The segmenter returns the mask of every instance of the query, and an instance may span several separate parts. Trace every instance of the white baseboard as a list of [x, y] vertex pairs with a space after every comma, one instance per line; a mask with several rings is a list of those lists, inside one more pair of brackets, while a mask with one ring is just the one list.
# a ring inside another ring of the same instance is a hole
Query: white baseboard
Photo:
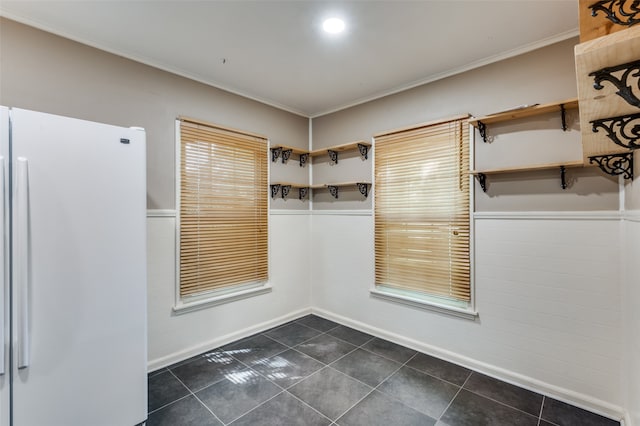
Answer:
[[621, 426], [636, 426], [631, 419], [630, 415], [628, 411], [626, 411], [624, 416], [622, 420], [621, 421]]
[[612, 419], [625, 421], [625, 426], [633, 426], [628, 415], [622, 407], [576, 392], [553, 385], [489, 364], [431, 345], [357, 321], [315, 307], [311, 309], [312, 313], [325, 318], [375, 336], [410, 348], [418, 351], [468, 368], [506, 382], [553, 398], [604, 416]]
[[160, 358], [148, 361], [147, 372], [152, 372], [202, 353], [208, 351], [212, 350], [224, 345], [235, 341], [269, 329], [304, 316], [311, 313], [311, 308], [304, 308], [290, 313], [272, 320], [266, 321], [219, 337], [181, 351], [176, 352]]

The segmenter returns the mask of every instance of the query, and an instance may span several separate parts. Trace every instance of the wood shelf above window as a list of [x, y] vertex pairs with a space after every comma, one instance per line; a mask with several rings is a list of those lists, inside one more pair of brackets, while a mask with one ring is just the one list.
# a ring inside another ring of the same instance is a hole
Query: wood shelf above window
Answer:
[[287, 182], [275, 182], [270, 184], [271, 192], [271, 197], [275, 198], [279, 191], [283, 199], [286, 199], [291, 189], [298, 189], [298, 197], [301, 201], [303, 199], [307, 196], [310, 186], [311, 185], [306, 184], [302, 184]]
[[560, 112], [562, 120], [562, 128], [565, 132], [567, 129], [565, 111], [572, 109], [578, 109], [578, 101], [576, 97], [572, 99], [545, 104], [525, 105], [508, 110], [499, 112], [481, 117], [469, 119], [469, 123], [478, 129], [484, 142], [487, 142], [486, 125], [493, 124], [518, 119], [554, 112]]
[[370, 187], [372, 186], [371, 182], [359, 181], [355, 181], [351, 182], [345, 182], [322, 184], [315, 184], [310, 186], [311, 189], [320, 189], [327, 188], [331, 194], [334, 198], [338, 198], [339, 188], [346, 187], [356, 187], [360, 192], [360, 193], [366, 197], [368, 196]]
[[565, 101], [534, 105], [530, 106], [524, 106], [476, 118], [475, 117], [469, 120], [470, 124], [477, 128], [479, 122], [486, 124], [496, 123], [549, 113], [554, 112], [561, 112], [563, 106], [565, 110], [578, 109], [578, 101], [576, 97]]
[[479, 170], [471, 170], [469, 173], [473, 175], [483, 174], [488, 175], [521, 172], [525, 172], [545, 170], [553, 169], [563, 167], [568, 168], [589, 167], [592, 165], [585, 164], [580, 160], [574, 161], [542, 164], [521, 166], [519, 167], [513, 167]]
[[271, 197], [275, 198], [279, 191], [282, 198], [286, 199], [291, 189], [298, 189], [299, 199], [303, 199], [307, 196], [309, 189], [328, 189], [333, 197], [338, 198], [338, 188], [347, 187], [354, 187], [358, 189], [363, 196], [367, 197], [371, 186], [371, 182], [359, 181], [355, 182], [344, 182], [324, 184], [317, 184], [311, 185], [286, 182], [276, 182], [270, 184], [271, 192]]
[[278, 158], [282, 158], [282, 163], [286, 163], [292, 154], [295, 154], [299, 156], [299, 161], [301, 168], [305, 165], [308, 159], [310, 151], [294, 147], [283, 145], [275, 145], [270, 148], [271, 152], [271, 156], [272, 162], [276, 162]]
[[346, 151], [358, 150], [363, 158], [368, 159], [368, 153], [369, 149], [372, 144], [364, 141], [356, 141], [348, 143], [320, 149], [311, 151], [309, 154], [312, 157], [323, 155], [329, 155], [330, 160], [336, 163], [338, 162], [338, 153]]
[[595, 164], [586, 164], [580, 160], [578, 161], [572, 161], [564, 162], [529, 165], [517, 167], [513, 167], [479, 170], [472, 170], [468, 173], [477, 177], [480, 184], [484, 192], [486, 192], [486, 176], [491, 175], [511, 173], [527, 172], [558, 169], [560, 171], [561, 185], [562, 189], [566, 189], [567, 185], [565, 175], [566, 168], [576, 168], [591, 167]]

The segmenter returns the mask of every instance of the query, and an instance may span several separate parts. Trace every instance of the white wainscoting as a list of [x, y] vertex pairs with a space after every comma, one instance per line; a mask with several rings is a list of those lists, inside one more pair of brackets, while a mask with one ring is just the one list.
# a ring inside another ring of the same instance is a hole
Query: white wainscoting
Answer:
[[305, 315], [310, 312], [309, 259], [309, 215], [270, 215], [270, 276], [271, 292], [257, 296], [178, 315], [172, 311], [175, 301], [175, 211], [149, 211], [148, 216], [148, 369], [152, 371], [205, 351]]
[[625, 394], [625, 404], [628, 414], [625, 420], [625, 426], [640, 426], [640, 211], [627, 212], [623, 235], [623, 249], [624, 269], [622, 303], [624, 330], [625, 361], [623, 367], [622, 377]]
[[620, 375], [622, 364], [620, 242], [621, 217], [617, 212], [559, 213], [532, 212], [528, 213], [483, 214], [475, 219], [475, 269], [477, 321], [470, 321], [373, 298], [368, 294], [374, 280], [373, 217], [312, 215], [311, 253], [312, 307], [317, 313], [382, 337], [481, 371], [496, 377], [618, 419], [624, 415]]

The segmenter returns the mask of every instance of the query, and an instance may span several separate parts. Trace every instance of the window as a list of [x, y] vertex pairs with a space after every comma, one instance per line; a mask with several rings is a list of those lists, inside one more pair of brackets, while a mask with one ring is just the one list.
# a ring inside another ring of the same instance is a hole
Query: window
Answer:
[[469, 240], [470, 235], [469, 150], [469, 126], [466, 118], [459, 117], [451, 120], [376, 136], [375, 141], [375, 275], [376, 287], [396, 294], [407, 295], [461, 308], [468, 308], [471, 297]]
[[179, 300], [220, 294], [222, 292], [267, 282], [268, 276], [268, 162], [266, 138], [241, 132], [233, 131], [189, 119], [181, 118], [179, 128], [178, 168], [179, 254]]

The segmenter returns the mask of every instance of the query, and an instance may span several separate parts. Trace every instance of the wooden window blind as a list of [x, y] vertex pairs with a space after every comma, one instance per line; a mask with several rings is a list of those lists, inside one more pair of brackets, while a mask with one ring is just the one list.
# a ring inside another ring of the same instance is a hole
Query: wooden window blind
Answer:
[[268, 276], [268, 167], [267, 142], [265, 138], [206, 125], [198, 122], [182, 119], [180, 127], [179, 262], [180, 297], [188, 296], [236, 285], [266, 281]]
[[470, 227], [469, 188], [469, 126], [466, 118], [457, 118], [453, 120], [377, 136], [375, 142], [375, 273], [376, 285], [417, 292], [459, 301], [470, 301], [470, 269], [469, 246]]

